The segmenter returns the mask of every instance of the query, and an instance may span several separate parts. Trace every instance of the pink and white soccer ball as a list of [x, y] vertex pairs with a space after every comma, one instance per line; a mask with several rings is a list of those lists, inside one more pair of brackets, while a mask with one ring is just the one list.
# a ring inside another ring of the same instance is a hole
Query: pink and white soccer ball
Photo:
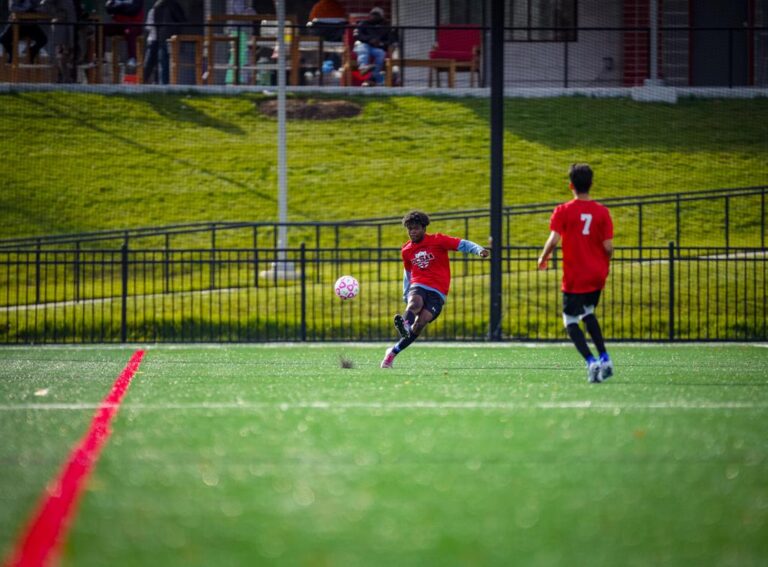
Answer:
[[348, 300], [357, 296], [359, 292], [359, 283], [355, 277], [347, 275], [342, 276], [335, 282], [334, 289], [335, 294], [342, 300]]

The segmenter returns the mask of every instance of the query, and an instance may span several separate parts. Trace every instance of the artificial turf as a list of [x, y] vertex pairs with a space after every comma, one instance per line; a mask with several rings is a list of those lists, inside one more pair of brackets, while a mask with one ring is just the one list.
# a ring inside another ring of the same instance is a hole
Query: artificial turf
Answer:
[[[418, 343], [399, 356], [392, 371], [378, 369], [384, 345], [176, 347], [150, 347], [114, 421], [112, 435], [90, 479], [63, 550], [62, 565], [490, 565], [650, 565], [761, 565], [768, 555], [768, 371], [768, 350], [761, 345], [614, 346], [616, 376], [605, 384], [591, 385], [573, 347], [427, 345]], [[0, 349], [0, 553], [7, 555], [48, 480], [53, 477], [132, 353], [131, 348], [51, 348]], [[340, 358], [351, 360], [353, 369], [341, 369]]]

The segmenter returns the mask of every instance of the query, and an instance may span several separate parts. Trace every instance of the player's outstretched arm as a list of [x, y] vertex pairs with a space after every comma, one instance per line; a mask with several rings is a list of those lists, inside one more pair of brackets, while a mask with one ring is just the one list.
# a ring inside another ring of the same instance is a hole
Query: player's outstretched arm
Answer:
[[478, 244], [471, 241], [462, 239], [459, 244], [457, 250], [463, 253], [468, 254], [473, 254], [478, 255], [483, 258], [489, 257], [490, 251]]
[[541, 254], [538, 259], [537, 263], [539, 270], [547, 270], [549, 258], [559, 242], [561, 237], [557, 232], [553, 231], [552, 230], [545, 244]]

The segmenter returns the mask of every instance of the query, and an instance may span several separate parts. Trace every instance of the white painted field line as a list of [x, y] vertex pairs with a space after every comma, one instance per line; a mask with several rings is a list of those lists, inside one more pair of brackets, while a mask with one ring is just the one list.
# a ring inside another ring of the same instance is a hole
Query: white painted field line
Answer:
[[[89, 344], [5, 345], [0, 348], [0, 354], [47, 350], [56, 351], [134, 350], [138, 348], [161, 351], [194, 350], [255, 350], [326, 349], [350, 348], [361, 349], [379, 349], [391, 346], [392, 340], [372, 342], [341, 341], [337, 342], [271, 342], [249, 343], [159, 343]], [[512, 340], [499, 342], [477, 341], [425, 341], [419, 343], [419, 349], [545, 349], [556, 348], [573, 349], [573, 344], [567, 341], [555, 342], [529, 342]], [[615, 344], [614, 349], [661, 349], [700, 348], [704, 346], [709, 349], [739, 347], [768, 348], [768, 343], [748, 342], [706, 342], [688, 341], [684, 342], [624, 342]]]
[[[284, 411], [295, 410], [317, 410], [321, 411], [352, 410], [396, 411], [407, 410], [445, 410], [468, 411], [500, 410], [504, 411], [517, 410], [595, 410], [599, 411], [634, 410], [647, 411], [664, 410], [737, 410], [768, 409], [768, 402], [736, 401], [709, 402], [705, 401], [667, 401], [642, 403], [593, 401], [589, 400], [576, 400], [557, 402], [478, 402], [424, 401], [402, 402], [344, 402], [322, 401], [278, 402], [239, 402], [167, 403], [152, 404], [132, 403], [123, 403], [121, 406], [124, 411], [158, 411], [181, 410], [195, 411], [218, 410], [243, 410], [247, 411], [276, 410]], [[74, 411], [98, 409], [102, 404], [78, 403], [29, 403], [27, 404], [0, 404], [0, 412], [25, 411]]]

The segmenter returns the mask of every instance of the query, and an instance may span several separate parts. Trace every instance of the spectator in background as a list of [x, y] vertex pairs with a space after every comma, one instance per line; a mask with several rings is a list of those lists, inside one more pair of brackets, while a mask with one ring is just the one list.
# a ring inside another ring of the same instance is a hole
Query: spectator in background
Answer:
[[337, 0], [319, 0], [312, 8], [309, 15], [307, 26], [311, 33], [321, 37], [327, 41], [342, 41], [344, 32], [348, 17], [346, 10]]
[[353, 49], [357, 55], [358, 69], [361, 76], [371, 72], [375, 85], [382, 85], [384, 81], [383, 67], [388, 48], [398, 42], [396, 33], [385, 19], [383, 9], [375, 6], [370, 12], [367, 18], [360, 23], [355, 31], [356, 41]]
[[151, 82], [158, 66], [158, 84], [168, 84], [170, 76], [169, 67], [169, 57], [167, 41], [170, 37], [179, 33], [179, 24], [186, 22], [186, 16], [183, 9], [177, 0], [157, 0], [148, 13], [146, 22], [147, 44], [145, 53], [143, 79], [145, 84]]
[[41, 0], [40, 7], [52, 19], [51, 32], [51, 42], [55, 57], [57, 72], [57, 82], [64, 83], [74, 82], [76, 78], [75, 59], [76, 55], [75, 32], [77, 27], [73, 25], [78, 19], [78, 10], [74, 0]]
[[[35, 23], [23, 23], [19, 25], [19, 38], [27, 41], [27, 50], [30, 62], [34, 63], [39, 53], [48, 41], [47, 36], [41, 27]], [[9, 0], [9, 12], [19, 14], [40, 12], [40, 4], [39, 0]], [[6, 54], [8, 63], [12, 62], [13, 50], [13, 25], [8, 23], [0, 36], [0, 41]]]
[[337, 0], [318, 0], [313, 6], [310, 12], [309, 21], [311, 21], [319, 18], [323, 19], [328, 18], [346, 20], [347, 18], [347, 12], [343, 5]]
[[[339, 42], [343, 41], [348, 19], [348, 15], [344, 6], [337, 0], [318, 0], [311, 9], [308, 19], [307, 26], [308, 33], [321, 37], [325, 42]], [[340, 54], [332, 51], [325, 54], [325, 59], [322, 64], [320, 72], [325, 73], [330, 73], [340, 68], [342, 62]]]
[[[137, 47], [136, 40], [142, 32], [145, 17], [143, 0], [107, 0], [105, 7], [107, 12], [112, 18], [112, 23], [108, 24], [104, 26], [104, 37], [123, 36], [127, 43], [128, 66], [136, 66], [136, 59]], [[118, 54], [113, 53], [112, 57], [118, 57]]]

